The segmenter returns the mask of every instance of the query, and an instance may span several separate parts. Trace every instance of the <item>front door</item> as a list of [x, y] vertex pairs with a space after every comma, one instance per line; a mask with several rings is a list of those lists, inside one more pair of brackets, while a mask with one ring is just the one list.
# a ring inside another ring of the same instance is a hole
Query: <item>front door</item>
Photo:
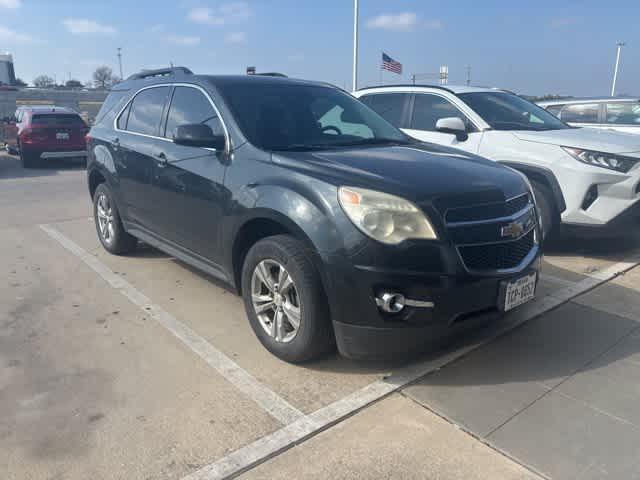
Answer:
[[[471, 153], [477, 153], [483, 134], [471, 122], [468, 117], [447, 99], [439, 95], [427, 93], [423, 94], [416, 94], [408, 128], [401, 129], [410, 136], [422, 141], [459, 148]], [[452, 134], [436, 131], [436, 124], [439, 119], [455, 117], [460, 118], [467, 127], [468, 139], [464, 141], [460, 141]]]
[[155, 156], [155, 169], [153, 181], [153, 196], [156, 202], [155, 211], [155, 222], [158, 226], [158, 233], [166, 239], [215, 263], [219, 263], [219, 226], [224, 206], [230, 197], [223, 184], [227, 153], [211, 149], [178, 145], [171, 141], [178, 125], [202, 123], [210, 126], [215, 134], [225, 135], [222, 123], [209, 97], [205, 92], [194, 86], [176, 86], [173, 93], [163, 134], [167, 140], [158, 146]]

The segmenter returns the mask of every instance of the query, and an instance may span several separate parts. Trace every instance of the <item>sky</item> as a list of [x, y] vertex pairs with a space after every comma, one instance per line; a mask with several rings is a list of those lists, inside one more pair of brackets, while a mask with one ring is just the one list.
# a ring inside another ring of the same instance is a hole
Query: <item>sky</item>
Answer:
[[[351, 88], [353, 21], [353, 0], [99, 0], [0, 0], [0, 50], [13, 53], [17, 76], [30, 83], [37, 75], [46, 74], [60, 82], [72, 78], [87, 82], [97, 66], [108, 65], [118, 74], [117, 47], [122, 47], [124, 77], [142, 69], [165, 67], [171, 62], [191, 68], [196, 73], [223, 74], [244, 73], [247, 66], [256, 66], [259, 71], [278, 71], [294, 77], [328, 81], [344, 88]], [[404, 64], [403, 76], [383, 72], [383, 83], [409, 83], [412, 74], [436, 74], [441, 64], [449, 67], [450, 83], [464, 83], [470, 65], [472, 84], [499, 87], [530, 95], [557, 94], [579, 96], [608, 94], [611, 88], [617, 41], [624, 41], [617, 92], [640, 95], [640, 0], [594, 1], [539, 1], [463, 0], [452, 2], [425, 0], [360, 0], [360, 86], [380, 84], [381, 51]], [[427, 75], [418, 78], [424, 83], [438, 81]]]

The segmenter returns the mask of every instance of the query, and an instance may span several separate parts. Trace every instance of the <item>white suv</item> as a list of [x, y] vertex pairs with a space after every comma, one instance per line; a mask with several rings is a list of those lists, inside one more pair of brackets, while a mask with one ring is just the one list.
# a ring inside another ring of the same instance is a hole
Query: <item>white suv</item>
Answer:
[[395, 86], [365, 88], [353, 93], [362, 101], [409, 135], [422, 141], [450, 146], [480, 155], [519, 170], [529, 178], [534, 189], [545, 236], [561, 223], [565, 228], [580, 227], [580, 234], [587, 232], [611, 234], [624, 232], [640, 218], [640, 136], [618, 132], [583, 128], [572, 128], [542, 108], [508, 91], [477, 87]]

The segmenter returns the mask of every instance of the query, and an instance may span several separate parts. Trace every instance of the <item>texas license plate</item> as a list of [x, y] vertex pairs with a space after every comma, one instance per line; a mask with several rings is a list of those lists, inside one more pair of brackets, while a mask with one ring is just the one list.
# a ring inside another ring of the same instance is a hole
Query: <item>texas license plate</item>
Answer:
[[59, 140], [69, 140], [69, 133], [63, 132], [59, 132], [57, 133], [56, 134], [56, 139]]
[[533, 272], [525, 276], [508, 281], [502, 282], [500, 290], [501, 294], [500, 306], [504, 312], [509, 311], [532, 300], [535, 296], [535, 292], [537, 280], [537, 273]]

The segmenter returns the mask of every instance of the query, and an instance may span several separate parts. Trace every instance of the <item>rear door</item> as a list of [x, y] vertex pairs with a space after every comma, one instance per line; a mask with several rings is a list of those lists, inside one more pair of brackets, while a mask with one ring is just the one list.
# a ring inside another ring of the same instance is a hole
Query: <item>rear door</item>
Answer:
[[[403, 129], [407, 134], [422, 141], [459, 148], [472, 153], [478, 152], [482, 134], [466, 115], [446, 97], [433, 93], [416, 93], [412, 106], [409, 125]], [[452, 134], [436, 131], [436, 124], [439, 119], [456, 117], [461, 119], [465, 125], [469, 138], [464, 141], [460, 141]]]
[[158, 145], [159, 150], [155, 162], [155, 172], [152, 185], [155, 202], [153, 214], [155, 223], [161, 236], [215, 263], [219, 263], [219, 226], [224, 205], [230, 197], [223, 184], [225, 169], [226, 152], [212, 149], [179, 145], [171, 142], [177, 127], [186, 124], [206, 124], [218, 135], [225, 135], [224, 126], [211, 98], [205, 91], [194, 85], [179, 85], [174, 88], [163, 133], [167, 140]]
[[139, 91], [116, 120], [115, 137], [110, 141], [116, 153], [115, 166], [120, 183], [120, 192], [126, 207], [128, 220], [151, 233], [158, 231], [158, 226], [154, 222], [154, 201], [152, 189], [152, 179], [155, 169], [156, 158], [161, 145], [167, 141], [160, 137], [160, 127], [170, 91], [169, 86], [155, 86]]

